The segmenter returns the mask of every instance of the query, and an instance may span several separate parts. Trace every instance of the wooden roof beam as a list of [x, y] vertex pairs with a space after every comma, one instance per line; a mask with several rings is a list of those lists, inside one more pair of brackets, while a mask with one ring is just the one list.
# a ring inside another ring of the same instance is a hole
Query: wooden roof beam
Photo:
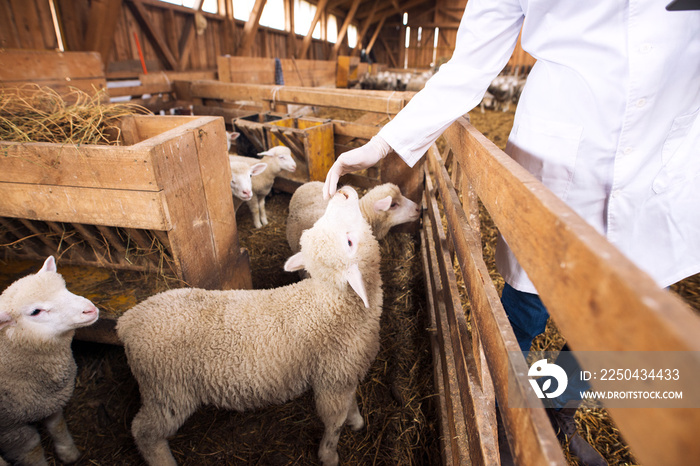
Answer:
[[353, 0], [352, 5], [338, 34], [337, 40], [332, 50], [331, 59], [334, 60], [337, 58], [340, 47], [344, 40], [348, 27], [353, 20], [360, 4], [361, 0]]
[[178, 61], [172, 53], [166, 42], [156, 30], [151, 21], [141, 0], [128, 0], [128, 3], [137, 21], [141, 26], [146, 34], [153, 43], [154, 47], [165, 59], [170, 69], [176, 70], [178, 66]]
[[324, 14], [326, 6], [327, 6], [328, 0], [320, 0], [317, 6], [315, 14], [310, 26], [309, 30], [306, 36], [304, 37], [300, 54], [299, 53], [299, 58], [303, 59], [306, 55], [310, 46], [312, 38], [312, 34], [322, 14]]
[[356, 47], [352, 50], [351, 56], [357, 56], [362, 48], [362, 42], [365, 35], [371, 23], [375, 13], [377, 2], [373, 2], [369, 15], [365, 21], [360, 32], [358, 34], [357, 43]]
[[256, 0], [255, 4], [252, 10], [249, 18], [244, 27], [244, 36], [243, 41], [238, 53], [238, 56], [246, 56], [250, 55], [251, 50], [259, 24], [260, 18], [267, 0]]
[[366, 49], [366, 53], [369, 55], [370, 51], [371, 51], [380, 32], [383, 26], [386, 19], [386, 16], [385, 16], [381, 18], [381, 19], [375, 30], [371, 39]]

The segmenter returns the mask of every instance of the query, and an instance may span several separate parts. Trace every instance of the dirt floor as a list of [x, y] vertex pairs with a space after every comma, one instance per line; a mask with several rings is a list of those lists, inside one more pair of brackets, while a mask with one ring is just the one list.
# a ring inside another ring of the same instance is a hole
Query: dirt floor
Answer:
[[[382, 337], [380, 354], [358, 391], [360, 408], [368, 426], [358, 434], [344, 429], [340, 437], [339, 452], [342, 465], [440, 465], [439, 427], [437, 421], [430, 348], [426, 333], [425, 296], [418, 238], [408, 233], [392, 233], [382, 243], [382, 275], [385, 286], [385, 310], [382, 320]], [[187, 421], [170, 443], [177, 462], [184, 465], [296, 465], [317, 464], [316, 454], [323, 427], [314, 412], [312, 397], [308, 394], [283, 406], [246, 413], [240, 413], [204, 407]], [[79, 369], [74, 397], [65, 410], [67, 422], [78, 446], [85, 453], [77, 465], [134, 465], [143, 464], [131, 438], [130, 423], [139, 406], [138, 386], [131, 375], [121, 347], [74, 341], [74, 352]], [[237, 215], [242, 246], [250, 251], [254, 287], [266, 289], [297, 281], [297, 275], [284, 272], [281, 267], [291, 252], [285, 241], [284, 225], [290, 194], [275, 192], [267, 202], [270, 225], [256, 231], [244, 206]], [[138, 273], [114, 272], [63, 266], [59, 259], [58, 266], [72, 291], [87, 296], [106, 312], [120, 312], [154, 292], [174, 285], [161, 278]], [[616, 429], [602, 409], [581, 413], [578, 420], [581, 427], [612, 464], [635, 464]], [[476, 111], [470, 113], [472, 123], [500, 147], [504, 148], [514, 112]], [[700, 280], [696, 275], [672, 287], [696, 309], [700, 309]], [[40, 264], [0, 262], [6, 281], [0, 281], [3, 290], [12, 279], [37, 270]], [[534, 343], [538, 349], [558, 349], [564, 341], [551, 324], [547, 332]], [[496, 229], [490, 226], [485, 243], [486, 260], [493, 267], [493, 241]], [[49, 440], [44, 445], [50, 464], [55, 464]]]

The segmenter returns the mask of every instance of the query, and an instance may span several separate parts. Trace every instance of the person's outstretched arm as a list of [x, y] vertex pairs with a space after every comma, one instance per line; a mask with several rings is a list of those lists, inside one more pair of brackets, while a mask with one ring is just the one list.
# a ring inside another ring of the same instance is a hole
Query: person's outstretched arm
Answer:
[[377, 163], [393, 149], [409, 166], [413, 166], [423, 155], [431, 144], [458, 118], [478, 105], [489, 85], [507, 63], [515, 47], [524, 16], [518, 0], [470, 0], [467, 4], [457, 35], [455, 50], [450, 61], [444, 64], [440, 69], [397, 115], [373, 138], [366, 145], [341, 154], [328, 172], [324, 188], [324, 198], [334, 195], [339, 177], [345, 174], [370, 167]]

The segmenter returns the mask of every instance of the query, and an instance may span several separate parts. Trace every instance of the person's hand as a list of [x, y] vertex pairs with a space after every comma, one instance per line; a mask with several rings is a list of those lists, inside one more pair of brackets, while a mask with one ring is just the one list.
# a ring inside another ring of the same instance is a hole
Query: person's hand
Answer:
[[380, 136], [375, 136], [364, 145], [344, 153], [339, 156], [329, 171], [327, 175], [323, 189], [323, 196], [326, 201], [334, 195], [337, 189], [337, 184], [340, 177], [346, 174], [368, 168], [375, 165], [391, 151], [391, 147]]

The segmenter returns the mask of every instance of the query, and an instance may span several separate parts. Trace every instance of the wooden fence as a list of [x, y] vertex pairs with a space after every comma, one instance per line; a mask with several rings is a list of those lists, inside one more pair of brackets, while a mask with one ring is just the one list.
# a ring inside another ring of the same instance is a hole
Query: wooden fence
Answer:
[[[481, 201], [538, 290], [543, 301], [571, 348], [576, 351], [672, 351], [697, 352], [700, 348], [700, 318], [675, 295], [658, 287], [655, 283], [531, 175], [477, 131], [463, 118], [446, 130], [447, 149], [441, 155], [434, 145], [427, 154], [422, 238], [429, 303], [435, 325], [437, 355], [435, 369], [442, 397], [446, 464], [462, 464], [467, 455], [474, 464], [498, 464], [495, 436], [495, 400], [500, 405], [511, 448], [518, 464], [566, 464], [543, 408], [531, 409], [511, 408], [507, 406], [534, 406], [539, 403], [527, 381], [527, 368], [482, 256], [477, 200]], [[662, 408], [607, 409], [641, 464], [686, 465], [690, 458], [700, 458], [700, 445], [696, 440], [700, 417], [698, 409]], [[471, 330], [467, 326], [457, 289], [453, 256], [458, 261], [471, 304]], [[690, 372], [699, 373], [700, 358], [692, 358]], [[697, 389], [688, 381], [683, 386], [683, 393], [694, 394]]]

